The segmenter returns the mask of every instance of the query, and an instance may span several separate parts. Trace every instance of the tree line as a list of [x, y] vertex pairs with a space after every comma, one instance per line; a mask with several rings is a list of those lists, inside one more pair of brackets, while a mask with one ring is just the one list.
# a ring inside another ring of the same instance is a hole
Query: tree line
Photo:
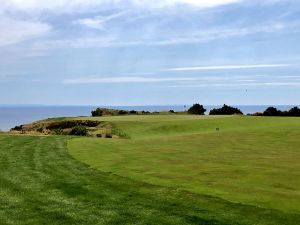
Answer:
[[[232, 115], [236, 114], [239, 115], [243, 115], [243, 113], [240, 109], [226, 105], [225, 103], [221, 108], [215, 108], [211, 110], [210, 109], [209, 115]], [[201, 105], [198, 103], [195, 104], [189, 108], [187, 112], [190, 114], [203, 115], [204, 115], [207, 110]]]
[[[273, 107], [269, 107], [263, 112], [258, 112], [253, 114], [249, 114], [247, 115], [258, 116], [277, 116], [296, 117], [300, 117], [300, 108], [296, 107], [291, 108], [290, 110], [284, 111], [278, 110], [277, 108]], [[220, 108], [215, 108], [211, 110], [210, 109], [209, 115], [243, 115], [243, 112], [239, 109], [235, 107], [229, 106], [225, 104]], [[204, 115], [207, 110], [201, 105], [197, 103], [193, 105], [193, 106], [189, 108], [187, 112], [190, 114]]]
[[289, 110], [285, 111], [278, 110], [277, 108], [273, 107], [269, 107], [262, 113], [257, 113], [253, 115], [262, 116], [279, 116], [284, 117], [282, 116], [293, 117], [300, 117], [300, 109], [298, 107], [294, 107]]
[[[140, 111], [130, 110], [122, 110], [103, 108], [97, 108], [97, 109], [91, 112], [92, 116], [107, 116], [124, 115], [128, 115], [159, 114], [159, 112]], [[258, 112], [253, 114], [249, 114], [247, 115], [258, 116], [283, 116], [296, 117], [300, 117], [300, 110], [298, 107], [294, 107], [289, 110], [285, 111], [278, 110], [277, 108], [273, 107], [269, 107], [263, 112]], [[243, 115], [243, 113], [239, 108], [231, 106], [224, 104], [222, 107], [218, 108], [214, 108], [210, 110], [208, 114], [211, 115]], [[186, 112], [176, 112], [172, 110], [168, 111], [168, 113], [185, 113], [197, 115], [204, 115], [207, 110], [204, 106], [198, 103], [194, 103]]]

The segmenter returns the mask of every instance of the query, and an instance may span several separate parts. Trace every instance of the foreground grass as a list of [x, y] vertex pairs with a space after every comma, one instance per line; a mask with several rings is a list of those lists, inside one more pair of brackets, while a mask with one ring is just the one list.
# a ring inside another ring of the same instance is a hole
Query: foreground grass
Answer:
[[[95, 168], [148, 183], [187, 190], [199, 194], [206, 194], [219, 197], [229, 201], [280, 210], [287, 212], [300, 213], [300, 153], [299, 149], [300, 143], [300, 118], [230, 117], [157, 116], [149, 117], [118, 117], [110, 119], [114, 125], [128, 134], [131, 139], [122, 140], [74, 139], [69, 142], [70, 153], [79, 160]], [[216, 132], [216, 128], [220, 128], [220, 132]]]
[[91, 169], [68, 155], [66, 146], [69, 139], [65, 137], [40, 137], [18, 136], [0, 136], [0, 224], [128, 224], [216, 224], [271, 224], [300, 224], [300, 216], [292, 213], [285, 213], [280, 211], [230, 202], [217, 198], [192, 193], [170, 188], [159, 187]]

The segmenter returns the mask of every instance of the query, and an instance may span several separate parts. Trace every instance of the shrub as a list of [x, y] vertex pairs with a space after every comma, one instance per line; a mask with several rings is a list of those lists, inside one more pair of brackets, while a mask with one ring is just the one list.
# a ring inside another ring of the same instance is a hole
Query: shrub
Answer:
[[111, 116], [117, 113], [117, 110], [110, 109], [104, 108], [97, 108], [96, 110], [91, 112], [91, 113], [93, 117], [102, 116]]
[[226, 105], [225, 103], [222, 108], [217, 108], [210, 110], [209, 116], [210, 115], [231, 115], [238, 114], [243, 115], [242, 111], [240, 109]]
[[294, 107], [292, 108], [288, 111], [281, 111], [274, 107], [270, 107], [268, 108], [263, 112], [263, 116], [285, 116], [296, 117], [300, 117], [300, 109], [298, 107]]
[[124, 110], [119, 110], [118, 113], [120, 115], [124, 115], [128, 114], [128, 111]]
[[203, 107], [204, 106], [199, 104], [197, 103], [195, 104], [191, 107], [188, 109], [188, 113], [191, 114], [204, 115], [204, 114], [206, 111], [207, 110]]
[[284, 114], [281, 112], [281, 111], [274, 107], [269, 107], [263, 112], [263, 116], [280, 116]]
[[101, 122], [100, 121], [84, 120], [68, 120], [66, 121], [62, 121], [54, 122], [47, 124], [46, 129], [52, 130], [57, 129], [63, 129], [72, 128], [79, 125], [87, 127], [94, 127], [98, 126]]
[[133, 110], [129, 111], [130, 114], [137, 114], [137, 111]]
[[22, 131], [24, 126], [25, 125], [19, 125], [21, 126], [16, 126], [10, 130], [17, 131]]
[[288, 111], [288, 116], [300, 117], [300, 109], [297, 107], [295, 107], [291, 109]]
[[251, 116], [263, 116], [263, 113], [259, 112], [257, 112], [253, 114], [248, 114]]
[[78, 125], [73, 128], [72, 129], [70, 133], [70, 135], [81, 136], [87, 136], [88, 132], [86, 127], [79, 125]]
[[169, 110], [169, 113], [175, 113], [175, 111], [173, 110]]
[[63, 130], [60, 128], [56, 129], [55, 130], [54, 128], [53, 133], [57, 135], [62, 135], [63, 134]]
[[97, 110], [91, 112], [92, 116], [94, 117], [98, 116], [102, 116], [103, 114], [103, 110], [102, 110], [99, 108], [95, 109]]

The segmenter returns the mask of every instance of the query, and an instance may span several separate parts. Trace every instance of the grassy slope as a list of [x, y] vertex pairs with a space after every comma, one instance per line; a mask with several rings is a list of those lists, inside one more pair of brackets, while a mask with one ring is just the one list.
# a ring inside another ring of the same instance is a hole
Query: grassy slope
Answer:
[[300, 224], [300, 215], [285, 213], [279, 211], [266, 209], [228, 202], [221, 199], [191, 193], [169, 188], [165, 188], [131, 180], [114, 175], [94, 170], [71, 158], [67, 151], [67, 137], [40, 137], [18, 136], [0, 136], [0, 224], [70, 224], [74, 225], [79, 224], [175, 224], [183, 225], [188, 224], [218, 225], [233, 224], [287, 224]]
[[[124, 140], [73, 139], [69, 144], [71, 155], [94, 168], [154, 184], [183, 189], [196, 193], [207, 194], [220, 197], [226, 200], [286, 211], [300, 213], [300, 153], [299, 149], [300, 118], [230, 117], [215, 117], [171, 116], [147, 116], [143, 117], [132, 116], [128, 117], [112, 117], [103, 119], [112, 121], [117, 128], [126, 132], [132, 139]], [[215, 131], [216, 127], [220, 128], [220, 132]]]

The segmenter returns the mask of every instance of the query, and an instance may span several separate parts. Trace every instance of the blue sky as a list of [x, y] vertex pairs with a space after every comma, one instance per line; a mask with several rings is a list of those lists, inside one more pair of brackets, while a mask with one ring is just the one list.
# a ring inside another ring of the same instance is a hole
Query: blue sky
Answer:
[[300, 105], [300, 2], [296, 0], [125, 0], [55, 0], [42, 2], [38, 0], [2, 0], [0, 11], [0, 104], [118, 105], [145, 105], [190, 104], [196, 102], [212, 105], [216, 104], [253, 105], [261, 104], [274, 105], [283, 104]]

